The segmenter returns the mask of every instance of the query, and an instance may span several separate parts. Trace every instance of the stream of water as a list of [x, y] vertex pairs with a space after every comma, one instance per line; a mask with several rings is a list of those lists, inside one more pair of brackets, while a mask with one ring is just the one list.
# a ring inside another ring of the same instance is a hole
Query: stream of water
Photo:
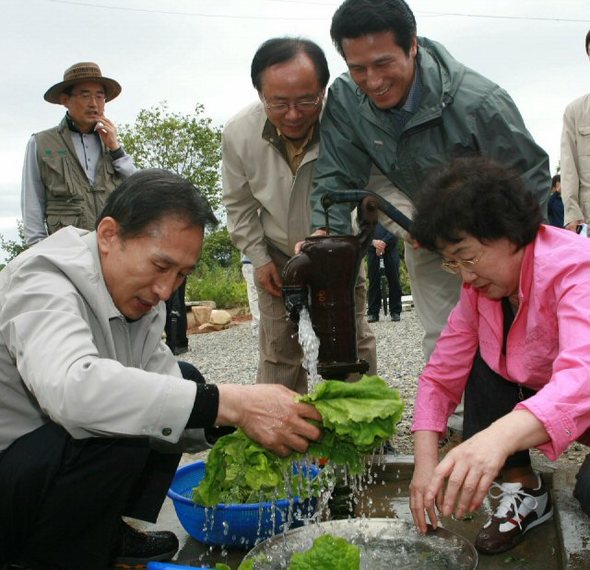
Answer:
[[307, 370], [308, 376], [308, 392], [312, 392], [321, 381], [322, 379], [317, 370], [319, 350], [319, 340], [313, 329], [310, 315], [307, 308], [303, 307], [300, 312], [298, 331], [298, 340], [303, 352], [303, 358], [302, 365]]

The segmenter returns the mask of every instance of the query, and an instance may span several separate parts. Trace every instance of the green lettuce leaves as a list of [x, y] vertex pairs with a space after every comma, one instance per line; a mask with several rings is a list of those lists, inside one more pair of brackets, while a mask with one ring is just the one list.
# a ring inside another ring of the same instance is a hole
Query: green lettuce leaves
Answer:
[[393, 436], [395, 432], [395, 428], [402, 416], [404, 405], [397, 390], [390, 388], [384, 380], [377, 376], [364, 376], [357, 382], [351, 383], [336, 381], [327, 381], [319, 384], [312, 394], [298, 397], [299, 401], [314, 405], [322, 416], [323, 436], [321, 440], [310, 444], [307, 454], [313, 457], [324, 457], [339, 465], [346, 465], [350, 473], [355, 474], [364, 472], [364, 457]]
[[304, 498], [318, 494], [319, 482], [310, 482], [303, 467], [294, 474], [293, 461], [304, 459], [301, 454], [295, 454], [289, 458], [280, 458], [249, 438], [242, 430], [236, 430], [235, 432], [219, 439], [212, 448], [207, 459], [205, 477], [193, 491], [193, 500], [196, 504], [211, 507], [221, 503], [230, 504], [241, 504], [275, 500], [293, 496]]
[[210, 451], [207, 461], [205, 477], [193, 492], [193, 499], [196, 504], [210, 507], [220, 503], [237, 504], [273, 500], [295, 495], [306, 498], [320, 487], [319, 482], [310, 485], [303, 473], [293, 476], [293, 462], [300, 462], [306, 458], [327, 459], [335, 465], [347, 466], [349, 473], [358, 474], [365, 470], [365, 456], [394, 436], [396, 426], [401, 418], [404, 406], [398, 391], [389, 387], [385, 381], [377, 376], [365, 376], [357, 382], [327, 381], [320, 383], [313, 393], [299, 397], [298, 400], [315, 406], [322, 416], [322, 441], [311, 443], [305, 456], [295, 453], [287, 458], [280, 458], [250, 439], [240, 430], [219, 439]]
[[317, 538], [309, 550], [302, 552], [297, 552], [292, 555], [290, 563], [289, 570], [326, 570], [330, 569], [347, 570], [359, 570], [360, 566], [360, 547], [349, 543], [343, 538], [326, 534]]

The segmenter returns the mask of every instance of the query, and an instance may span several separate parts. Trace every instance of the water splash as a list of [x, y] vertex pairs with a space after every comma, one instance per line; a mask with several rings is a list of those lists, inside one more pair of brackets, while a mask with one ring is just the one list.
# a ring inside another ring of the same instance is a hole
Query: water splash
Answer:
[[314, 331], [308, 309], [304, 307], [300, 311], [298, 331], [298, 340], [303, 352], [302, 366], [308, 371], [308, 392], [312, 392], [321, 381], [321, 376], [318, 374], [317, 369], [319, 350], [319, 340]]

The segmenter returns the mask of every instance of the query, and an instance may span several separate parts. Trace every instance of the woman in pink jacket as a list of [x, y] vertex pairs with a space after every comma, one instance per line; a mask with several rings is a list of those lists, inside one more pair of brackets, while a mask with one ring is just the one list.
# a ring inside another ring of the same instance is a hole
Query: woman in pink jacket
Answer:
[[[535, 446], [553, 461], [574, 441], [583, 438], [590, 426], [590, 241], [565, 230], [543, 225], [539, 206], [516, 175], [483, 158], [458, 159], [430, 177], [417, 200], [412, 233], [421, 246], [441, 253], [442, 267], [461, 276], [463, 283], [461, 296], [420, 379], [414, 413], [415, 469], [411, 485], [410, 507], [417, 529], [425, 533], [427, 520], [437, 528], [436, 508], [443, 516], [461, 516], [480, 507], [487, 493], [500, 500], [497, 508], [478, 534], [475, 545], [482, 553], [500, 553], [518, 544], [528, 530], [550, 519], [553, 513], [550, 494], [540, 475], [532, 469], [528, 450]], [[438, 441], [446, 432], [447, 419], [465, 392], [464, 440], [439, 462]], [[590, 461], [588, 457], [579, 472], [575, 493], [585, 512], [590, 513]]]

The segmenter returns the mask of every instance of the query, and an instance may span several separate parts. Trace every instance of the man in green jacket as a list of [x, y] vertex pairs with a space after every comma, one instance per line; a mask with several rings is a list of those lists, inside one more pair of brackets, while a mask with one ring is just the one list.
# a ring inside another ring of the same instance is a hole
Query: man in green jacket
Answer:
[[[417, 36], [414, 14], [403, 0], [346, 0], [334, 14], [331, 29], [332, 40], [346, 62], [349, 70], [336, 79], [330, 88], [320, 128], [320, 152], [316, 166], [312, 196], [312, 231], [321, 235], [326, 224], [320, 198], [326, 191], [365, 188], [370, 178], [381, 181], [379, 193], [411, 216], [413, 199], [428, 171], [459, 154], [484, 154], [515, 170], [538, 197], [544, 208], [550, 179], [547, 155], [533, 140], [510, 96], [497, 85], [455, 60], [441, 44]], [[428, 358], [453, 306], [458, 298], [460, 279], [441, 270], [439, 257], [406, 241], [405, 254], [416, 311], [425, 330], [424, 354]], [[330, 232], [349, 233], [350, 217], [347, 204], [329, 208]], [[400, 234], [400, 228], [384, 217], [380, 221], [392, 231]]]

